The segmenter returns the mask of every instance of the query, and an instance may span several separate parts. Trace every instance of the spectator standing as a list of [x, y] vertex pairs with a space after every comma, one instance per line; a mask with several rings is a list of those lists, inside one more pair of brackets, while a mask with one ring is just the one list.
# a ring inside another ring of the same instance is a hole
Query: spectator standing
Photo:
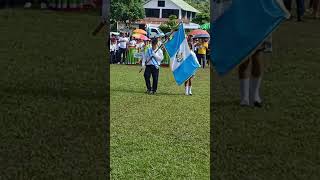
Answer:
[[117, 41], [115, 37], [113, 37], [112, 39], [111, 37], [110, 52], [110, 56], [111, 64], [117, 63], [117, 58], [118, 50], [119, 50]]
[[121, 32], [120, 35], [118, 42], [119, 42], [119, 53], [120, 63], [123, 64], [124, 64], [124, 63], [126, 60], [126, 53], [128, 45], [129, 40], [125, 35], [125, 34]]

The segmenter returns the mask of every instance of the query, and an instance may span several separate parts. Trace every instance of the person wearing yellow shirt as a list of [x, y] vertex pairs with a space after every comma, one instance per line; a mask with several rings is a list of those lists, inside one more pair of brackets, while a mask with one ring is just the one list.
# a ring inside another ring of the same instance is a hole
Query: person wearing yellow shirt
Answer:
[[205, 68], [206, 61], [206, 57], [208, 46], [208, 41], [207, 43], [204, 39], [200, 39], [200, 42], [195, 45], [198, 46], [198, 58], [201, 63], [203, 69], [204, 68]]

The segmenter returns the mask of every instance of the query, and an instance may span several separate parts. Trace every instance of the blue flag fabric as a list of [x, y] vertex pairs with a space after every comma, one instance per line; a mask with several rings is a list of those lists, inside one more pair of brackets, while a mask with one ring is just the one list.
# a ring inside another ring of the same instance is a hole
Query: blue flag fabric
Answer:
[[177, 32], [175, 32], [172, 39], [168, 41], [165, 45], [165, 47], [170, 57], [171, 64], [170, 64], [175, 80], [178, 85], [181, 85], [193, 75], [200, 66], [195, 56], [193, 56], [189, 47], [185, 34], [184, 28], [182, 23], [181, 23]]
[[[281, 0], [227, 0], [223, 0], [228, 2], [227, 8], [217, 18], [213, 17], [212, 30], [211, 28], [212, 40], [211, 47], [212, 51], [211, 55], [211, 59], [214, 66], [219, 75], [224, 75], [232, 70], [244, 60], [248, 58], [267, 37], [287, 18], [289, 18], [289, 14], [285, 9]], [[219, 5], [219, 2], [223, 4], [223, 1], [214, 0], [217, 2], [212, 5]]]

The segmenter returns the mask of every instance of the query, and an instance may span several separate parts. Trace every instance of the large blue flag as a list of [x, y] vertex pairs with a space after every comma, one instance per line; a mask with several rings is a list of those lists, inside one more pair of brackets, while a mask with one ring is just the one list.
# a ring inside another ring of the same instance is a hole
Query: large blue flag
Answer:
[[211, 59], [219, 75], [224, 75], [233, 69], [252, 54], [263, 41], [287, 18], [289, 18], [289, 14], [285, 9], [281, 0], [214, 0], [213, 7], [213, 13], [211, 33], [212, 34], [211, 47], [212, 51], [211, 55]]
[[172, 71], [177, 84], [180, 85], [182, 84], [192, 76], [200, 66], [195, 56], [195, 55], [192, 54], [187, 41], [185, 34], [184, 28], [182, 23], [181, 23], [177, 32], [175, 32], [172, 39], [168, 41], [165, 45], [167, 51], [170, 57], [171, 65], [170, 63], [171, 69]]

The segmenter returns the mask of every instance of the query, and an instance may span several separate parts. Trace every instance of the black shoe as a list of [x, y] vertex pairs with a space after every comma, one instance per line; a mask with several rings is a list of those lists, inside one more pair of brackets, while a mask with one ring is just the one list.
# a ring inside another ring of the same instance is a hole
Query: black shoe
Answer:
[[156, 93], [156, 91], [151, 91], [151, 93], [149, 94], [155, 95]]
[[262, 106], [262, 102], [259, 102], [255, 101], [254, 104], [255, 107], [257, 107], [261, 108]]
[[145, 90], [147, 91], [144, 93], [149, 94], [152, 92], [150, 90]]

